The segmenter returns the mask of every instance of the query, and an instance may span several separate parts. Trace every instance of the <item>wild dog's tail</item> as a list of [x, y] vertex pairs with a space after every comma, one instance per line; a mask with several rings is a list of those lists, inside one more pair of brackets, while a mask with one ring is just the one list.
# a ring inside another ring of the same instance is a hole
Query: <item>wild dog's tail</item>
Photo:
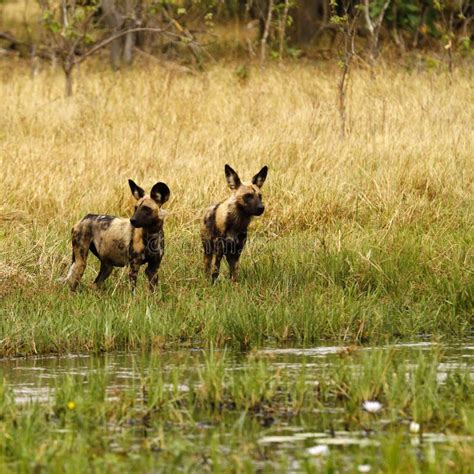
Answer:
[[[75, 255], [74, 250], [74, 246], [73, 244], [72, 255], [72, 262], [74, 265], [75, 261]], [[74, 227], [73, 229], [72, 227], [71, 232], [72, 240], [74, 237]]]
[[[68, 272], [66, 276], [61, 279], [59, 279], [63, 282], [67, 282], [70, 278], [72, 275], [75, 264], [75, 258], [74, 247], [73, 245], [72, 254], [72, 260], [71, 265]], [[72, 229], [72, 234], [73, 236], [74, 229]]]
[[[72, 273], [74, 269], [74, 265], [76, 261], [76, 257], [74, 254], [74, 245], [73, 243], [72, 250], [72, 257], [71, 259], [72, 261], [66, 276], [62, 280], [63, 282], [67, 282], [72, 275]], [[72, 237], [74, 238], [74, 227], [71, 232]]]

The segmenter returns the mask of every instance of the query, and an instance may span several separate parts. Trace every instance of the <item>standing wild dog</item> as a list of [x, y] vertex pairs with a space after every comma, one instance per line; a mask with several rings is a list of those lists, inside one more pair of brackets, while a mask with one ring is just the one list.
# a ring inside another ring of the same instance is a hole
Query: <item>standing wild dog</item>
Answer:
[[262, 200], [262, 195], [260, 191], [267, 177], [268, 167], [264, 166], [252, 179], [250, 183], [242, 183], [238, 175], [230, 166], [225, 164], [225, 173], [228, 185], [232, 192], [231, 196], [224, 201], [207, 209], [201, 230], [201, 237], [204, 249], [204, 263], [206, 273], [212, 275], [212, 283], [216, 280], [219, 274], [221, 260], [224, 255], [229, 265], [231, 281], [237, 280], [239, 258], [246, 242], [248, 227], [253, 216], [261, 216], [265, 209]]
[[137, 185], [130, 179], [129, 184], [132, 193], [137, 201], [132, 219], [121, 218], [107, 215], [98, 215], [88, 214], [72, 228], [72, 245], [73, 249], [72, 264], [66, 279], [69, 283], [72, 290], [75, 290], [85, 270], [89, 249], [101, 262], [100, 271], [94, 283], [98, 288], [108, 278], [114, 267], [121, 267], [130, 264], [129, 276], [133, 292], [135, 290], [138, 272], [141, 265], [147, 263], [147, 268], [145, 272], [148, 278], [150, 289], [153, 290], [158, 282], [157, 271], [160, 265], [164, 252], [163, 214], [160, 208], [169, 199], [170, 191], [167, 185], [161, 182], [155, 184], [151, 190], [150, 195], [146, 195], [144, 190]]

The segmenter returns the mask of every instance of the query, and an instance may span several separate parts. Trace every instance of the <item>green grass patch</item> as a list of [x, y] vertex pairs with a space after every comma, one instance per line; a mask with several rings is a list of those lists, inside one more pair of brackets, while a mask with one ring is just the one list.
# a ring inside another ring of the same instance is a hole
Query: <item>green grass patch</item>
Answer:
[[155, 294], [149, 294], [143, 274], [136, 295], [130, 293], [126, 271], [116, 270], [102, 291], [92, 290], [91, 285], [98, 266], [94, 256], [89, 256], [89, 265], [78, 292], [72, 294], [59, 279], [67, 273], [68, 257], [67, 248], [54, 248], [45, 257], [58, 259], [51, 272], [33, 265], [34, 250], [30, 261], [24, 264], [32, 276], [31, 281], [12, 288], [3, 299], [0, 311], [1, 355], [147, 349], [177, 343], [204, 346], [230, 346], [241, 349], [271, 344], [313, 344], [323, 340], [376, 343], [381, 341], [421, 337], [454, 338], [472, 334], [474, 281], [472, 270], [472, 234], [462, 230], [441, 233], [439, 228], [426, 231], [415, 227], [385, 231], [382, 242], [380, 231], [365, 229], [347, 234], [334, 232], [333, 237], [311, 232], [303, 232], [271, 238], [262, 234], [255, 236], [242, 256], [240, 283], [233, 285], [227, 279], [225, 264], [220, 280], [213, 287], [202, 275], [200, 244], [196, 238], [168, 233], [166, 255], [160, 272], [161, 286]]

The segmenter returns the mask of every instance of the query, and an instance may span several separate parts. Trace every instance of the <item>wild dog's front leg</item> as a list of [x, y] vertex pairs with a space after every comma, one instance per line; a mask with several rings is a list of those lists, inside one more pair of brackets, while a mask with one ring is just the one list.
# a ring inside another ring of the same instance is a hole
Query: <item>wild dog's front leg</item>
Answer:
[[232, 240], [228, 246], [228, 251], [226, 254], [226, 258], [229, 266], [230, 274], [230, 278], [233, 282], [237, 281], [239, 270], [239, 262], [241, 254], [246, 243], [247, 236], [247, 232], [240, 232], [235, 239]]
[[132, 260], [130, 264], [129, 277], [132, 293], [135, 293], [137, 281], [138, 274], [140, 266], [140, 263]]
[[146, 271], [145, 269], [145, 274], [147, 275], [149, 282], [149, 287], [150, 291], [154, 291], [159, 281], [158, 271], [160, 264], [159, 260], [156, 262], [150, 262], [148, 265]]
[[230, 254], [226, 256], [229, 267], [230, 275], [230, 279], [234, 282], [236, 282], [238, 278], [239, 266], [239, 261], [240, 255], [239, 255]]

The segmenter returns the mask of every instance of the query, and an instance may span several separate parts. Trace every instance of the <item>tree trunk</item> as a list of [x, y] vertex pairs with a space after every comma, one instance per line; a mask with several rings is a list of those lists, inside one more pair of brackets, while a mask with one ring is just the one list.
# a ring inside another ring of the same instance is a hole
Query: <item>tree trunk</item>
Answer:
[[65, 65], [63, 68], [65, 76], [65, 96], [67, 97], [71, 97], [73, 93], [73, 74], [72, 76], [73, 70], [73, 66], [69, 65]]
[[394, 1], [392, 1], [392, 13], [393, 21], [392, 32], [392, 36], [401, 54], [405, 54], [405, 45], [403, 40], [403, 36], [399, 33], [398, 28], [398, 10], [397, 3], [398, 5], [398, 0]]
[[279, 41], [279, 60], [282, 61], [283, 59], [285, 42], [286, 38], [286, 30], [287, 22], [289, 7], [289, 0], [285, 0], [285, 2], [284, 11], [280, 22]]
[[134, 33], [128, 33], [125, 37], [124, 43], [123, 54], [123, 60], [126, 65], [129, 66], [132, 64], [133, 60], [133, 51], [135, 44], [135, 37]]
[[[104, 12], [104, 22], [113, 34], [119, 31], [123, 24], [123, 16], [117, 11], [115, 0], [102, 0], [102, 8]], [[123, 36], [113, 41], [111, 45], [110, 55], [111, 65], [113, 70], [117, 70], [120, 68], [124, 41]]]
[[293, 39], [298, 43], [302, 44], [309, 43], [314, 37], [318, 30], [322, 30], [322, 24], [328, 20], [329, 4], [328, 0], [299, 0], [295, 9], [294, 10], [294, 25], [291, 29], [293, 32]]
[[273, 10], [273, 0], [269, 0], [267, 17], [265, 23], [265, 28], [261, 41], [261, 46], [260, 59], [262, 66], [264, 62], [266, 55], [266, 46], [270, 30], [272, 18]]
[[[135, 33], [129, 33], [124, 37], [123, 56], [123, 60], [126, 65], [131, 65], [133, 58], [133, 51], [135, 44]], [[133, 0], [126, 0], [125, 7], [125, 15], [126, 19], [124, 23], [125, 29], [130, 29], [136, 26], [134, 10], [133, 5]]]
[[417, 48], [419, 44], [419, 40], [420, 32], [424, 26], [426, 22], [426, 18], [428, 11], [428, 7], [424, 4], [423, 3], [420, 18], [420, 22], [416, 31], [413, 42], [412, 46], [415, 50]]

